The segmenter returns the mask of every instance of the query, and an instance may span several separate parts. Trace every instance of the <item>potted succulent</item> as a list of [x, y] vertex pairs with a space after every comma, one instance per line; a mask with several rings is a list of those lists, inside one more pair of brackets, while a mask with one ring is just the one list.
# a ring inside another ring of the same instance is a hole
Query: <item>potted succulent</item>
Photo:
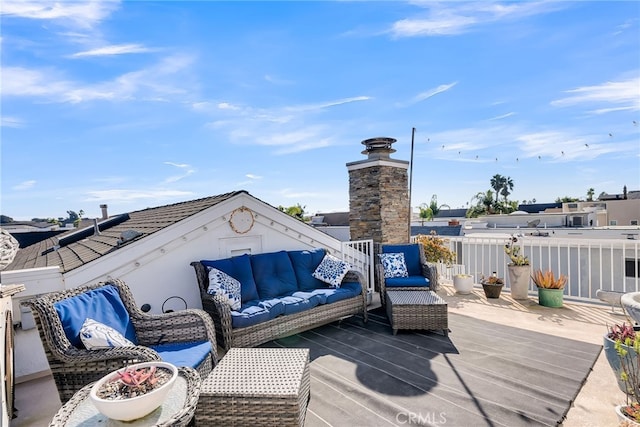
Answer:
[[157, 361], [134, 364], [117, 371], [112, 372], [96, 382], [92, 387], [90, 393], [90, 399], [98, 411], [109, 418], [121, 421], [130, 421], [144, 417], [163, 404], [178, 375], [177, 367], [169, 363]]
[[507, 266], [508, 268], [508, 273], [510, 290], [512, 298], [517, 300], [528, 299], [529, 283], [530, 269], [528, 257], [522, 254], [522, 247], [520, 244], [516, 245], [518, 238], [512, 235], [508, 242], [504, 245], [504, 250], [511, 261]]
[[561, 274], [556, 278], [551, 270], [544, 272], [538, 269], [532, 276], [532, 278], [538, 289], [539, 304], [543, 306], [557, 308], [563, 306], [563, 301], [564, 287], [568, 278]]
[[625, 324], [612, 326], [604, 337], [604, 346], [605, 354], [617, 378], [619, 387], [626, 395], [626, 404], [616, 406], [615, 410], [620, 421], [632, 426], [640, 426], [640, 405], [639, 401], [640, 393], [640, 336], [630, 324]]
[[481, 278], [481, 282], [486, 298], [499, 298], [502, 289], [504, 285], [504, 280], [497, 276], [496, 272], [493, 272], [492, 275], [487, 278], [483, 277]]
[[462, 294], [468, 294], [472, 292], [473, 288], [473, 276], [468, 274], [455, 274], [453, 278], [453, 286], [457, 293]]

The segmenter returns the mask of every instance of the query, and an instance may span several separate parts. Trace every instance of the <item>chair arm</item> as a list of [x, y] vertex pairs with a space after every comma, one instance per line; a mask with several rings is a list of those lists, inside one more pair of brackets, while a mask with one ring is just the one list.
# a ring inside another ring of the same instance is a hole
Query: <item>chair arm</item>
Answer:
[[146, 314], [138, 318], [132, 318], [138, 341], [141, 345], [155, 345], [168, 343], [187, 342], [210, 341], [214, 352], [216, 351], [216, 342], [215, 327], [211, 318], [204, 310], [196, 309], [187, 309], [161, 314]]
[[437, 268], [435, 264], [427, 262], [421, 264], [422, 270], [422, 275], [428, 279], [429, 279], [429, 287], [431, 291], [437, 292], [439, 288], [439, 284]]
[[[80, 349], [70, 345], [65, 348], [56, 346], [50, 349], [55, 356], [62, 362], [75, 365], [80, 364], [103, 362], [108, 365], [119, 364], [124, 365], [133, 361], [141, 362], [161, 360], [159, 354], [153, 349], [141, 345], [89, 350], [85, 349]], [[118, 363], [119, 359], [123, 363]]]
[[360, 283], [361, 287], [361, 293], [363, 308], [362, 306], [363, 314], [363, 320], [365, 323], [368, 321], [367, 298], [367, 290], [365, 286], [365, 281], [364, 277], [362, 273], [356, 270], [349, 270], [343, 279], [341, 283], [356, 281]]
[[219, 343], [221, 347], [227, 350], [231, 347], [232, 335], [232, 330], [231, 309], [229, 305], [221, 296], [209, 294], [205, 292], [201, 292], [201, 300], [204, 311], [209, 315], [213, 322]]

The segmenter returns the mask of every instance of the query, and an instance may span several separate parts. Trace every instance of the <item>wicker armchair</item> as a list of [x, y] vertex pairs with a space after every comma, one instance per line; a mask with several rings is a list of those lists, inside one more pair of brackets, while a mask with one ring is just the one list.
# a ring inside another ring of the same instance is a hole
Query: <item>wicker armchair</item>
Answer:
[[[204, 377], [211, 371], [218, 361], [214, 326], [208, 314], [201, 310], [189, 309], [163, 314], [148, 314], [141, 311], [136, 305], [131, 292], [127, 285], [118, 279], [48, 294], [24, 301], [23, 305], [31, 308], [43, 347], [61, 400], [63, 404], [84, 386], [99, 379], [106, 374], [132, 363], [156, 360], [161, 360], [160, 354], [149, 347], [167, 344], [192, 343], [210, 341], [212, 350], [196, 368], [199, 374]], [[74, 346], [68, 339], [54, 304], [108, 285], [112, 285], [116, 288], [133, 325], [137, 342], [135, 346], [88, 350]]]
[[[381, 253], [407, 252], [415, 250], [417, 247], [419, 254], [419, 265], [413, 266], [413, 271], [419, 271], [421, 276], [429, 280], [428, 286], [393, 286], [392, 290], [426, 290], [437, 291], [439, 287], [438, 276], [437, 270], [435, 265], [427, 262], [423, 246], [419, 243], [414, 244], [394, 245], [381, 245]], [[386, 291], [388, 287], [385, 279], [383, 267], [378, 257], [376, 257], [376, 268], [375, 275], [377, 284], [380, 294], [381, 303], [384, 307], [386, 303]], [[412, 266], [407, 266], [411, 277]], [[414, 258], [410, 255], [405, 257], [408, 260]]]

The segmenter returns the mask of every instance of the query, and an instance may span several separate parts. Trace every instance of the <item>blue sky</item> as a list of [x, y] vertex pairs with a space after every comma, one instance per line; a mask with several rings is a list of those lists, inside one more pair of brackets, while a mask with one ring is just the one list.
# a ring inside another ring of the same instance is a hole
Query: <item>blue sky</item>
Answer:
[[410, 160], [412, 127], [415, 131], [412, 206], [428, 203], [433, 195], [452, 208], [467, 207], [476, 193], [487, 190], [494, 173], [511, 177], [515, 185], [510, 200], [548, 202], [564, 196], [585, 198], [589, 188], [611, 194], [640, 189], [640, 2], [285, 2], [7, 1], [1, 1], [1, 213], [22, 221], [37, 217], [66, 217], [67, 210], [84, 211], [86, 217], [100, 217], [100, 204], [108, 203], [111, 215], [243, 189], [273, 206], [302, 204], [308, 213], [349, 210], [347, 162], [363, 160], [361, 140], [381, 136], [397, 138], [395, 159]]

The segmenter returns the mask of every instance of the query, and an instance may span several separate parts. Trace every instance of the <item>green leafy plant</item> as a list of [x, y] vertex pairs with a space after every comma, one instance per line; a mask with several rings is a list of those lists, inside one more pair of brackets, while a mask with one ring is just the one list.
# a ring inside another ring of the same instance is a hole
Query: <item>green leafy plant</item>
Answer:
[[511, 236], [511, 237], [504, 247], [504, 250], [511, 260], [511, 265], [521, 266], [525, 265], [529, 265], [529, 260], [527, 256], [521, 254], [522, 249], [521, 245], [515, 245], [518, 241], [517, 236]]
[[615, 342], [614, 347], [621, 363], [620, 379], [624, 382], [627, 391], [626, 400], [626, 404], [622, 406], [622, 413], [627, 417], [637, 422], [640, 422], [640, 405], [639, 401], [640, 395], [640, 335], [633, 329], [632, 325], [626, 323], [621, 325], [615, 325], [610, 328], [607, 336]]
[[451, 266], [456, 260], [456, 253], [450, 250], [448, 246], [449, 240], [438, 236], [435, 231], [432, 231], [430, 235], [420, 235], [416, 236], [416, 242], [422, 244], [426, 260], [429, 262], [441, 262]]

